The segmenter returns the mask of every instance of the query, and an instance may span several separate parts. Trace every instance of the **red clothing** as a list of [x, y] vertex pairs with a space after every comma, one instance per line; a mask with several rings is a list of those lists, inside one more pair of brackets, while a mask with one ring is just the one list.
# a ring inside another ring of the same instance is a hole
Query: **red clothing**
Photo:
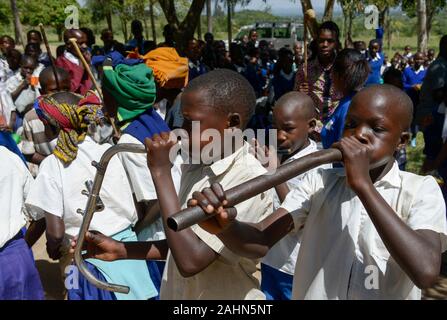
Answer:
[[70, 91], [78, 94], [85, 95], [92, 87], [92, 83], [87, 73], [84, 68], [73, 63], [63, 56], [57, 58], [55, 65], [69, 72], [71, 80], [71, 87]]

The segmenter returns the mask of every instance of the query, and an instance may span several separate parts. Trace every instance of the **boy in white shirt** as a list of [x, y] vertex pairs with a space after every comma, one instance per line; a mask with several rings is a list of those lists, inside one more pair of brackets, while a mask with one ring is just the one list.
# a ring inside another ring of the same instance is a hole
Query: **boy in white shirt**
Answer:
[[[28, 196], [26, 203], [36, 214], [35, 219], [40, 218], [44, 214], [46, 220], [47, 250], [51, 258], [60, 259], [69, 249], [70, 239], [78, 235], [83, 216], [77, 210], [84, 210], [87, 202], [87, 196], [81, 192], [86, 189], [86, 181], [94, 179], [96, 169], [91, 165], [92, 161], [99, 161], [104, 152], [112, 146], [108, 144], [97, 144], [87, 133], [87, 128], [99, 124], [103, 117], [97, 97], [92, 95], [81, 100], [80, 96], [65, 91], [41, 98], [35, 107], [37, 113], [45, 125], [47, 134], [52, 140], [51, 133], [58, 136], [57, 145], [53, 153], [42, 161], [36, 181]], [[136, 236], [132, 229], [137, 219], [130, 186], [124, 168], [117, 157], [111, 159], [103, 183], [100, 195], [105, 207], [103, 211], [93, 216], [91, 228], [122, 241], [136, 241]], [[68, 299], [110, 300], [119, 299], [148, 299], [158, 295], [151, 281], [145, 262], [140, 261], [105, 263], [89, 259], [88, 267], [99, 278], [108, 282], [122, 283], [131, 287], [128, 295], [109, 292], [94, 287], [79, 273], [79, 285], [68, 289]]]
[[[274, 127], [277, 131], [277, 141], [279, 153], [284, 154], [280, 160], [280, 164], [285, 164], [302, 157], [317, 151], [317, 144], [309, 138], [309, 134], [315, 129], [316, 123], [316, 108], [312, 99], [304, 93], [294, 91], [283, 95], [277, 102], [273, 110], [273, 121]], [[268, 300], [290, 300], [292, 292], [293, 276], [295, 269], [295, 265], [299, 250], [302, 229], [290, 233], [272, 247], [262, 261], [261, 266], [261, 289], [265, 293]], [[292, 190], [298, 187], [308, 172], [288, 181], [287, 185]], [[277, 193], [274, 198], [274, 210], [278, 209], [284, 199], [279, 199]]]
[[218, 189], [212, 194], [196, 194], [189, 205], [200, 205], [210, 213], [218, 211], [218, 216], [200, 224], [203, 228], [214, 231], [217, 235], [232, 251], [241, 255], [262, 256], [291, 229], [299, 230], [304, 224], [302, 240], [294, 277], [293, 299], [421, 299], [421, 288], [428, 288], [436, 282], [440, 271], [441, 253], [447, 249], [447, 232], [445, 206], [440, 189], [432, 177], [422, 177], [399, 170], [393, 156], [398, 147], [407, 143], [410, 136], [408, 132], [412, 117], [412, 102], [404, 92], [390, 85], [376, 85], [362, 90], [354, 98], [347, 116], [343, 140], [333, 146], [342, 152], [344, 168], [330, 169], [320, 169], [306, 176], [298, 188], [289, 193], [282, 205], [276, 212], [260, 223], [248, 225], [234, 220], [234, 210], [222, 210], [221, 206], [226, 204], [223, 190]]

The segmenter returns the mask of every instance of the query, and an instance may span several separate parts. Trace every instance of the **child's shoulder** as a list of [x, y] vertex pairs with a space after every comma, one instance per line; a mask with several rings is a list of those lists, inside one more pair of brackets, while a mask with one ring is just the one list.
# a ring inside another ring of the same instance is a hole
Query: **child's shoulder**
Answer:
[[424, 176], [415, 174], [410, 172], [404, 171], [399, 170], [399, 175], [402, 181], [401, 186], [402, 189], [414, 192], [420, 194], [424, 194], [433, 188], [437, 190], [441, 190], [437, 181], [433, 176], [429, 175]]

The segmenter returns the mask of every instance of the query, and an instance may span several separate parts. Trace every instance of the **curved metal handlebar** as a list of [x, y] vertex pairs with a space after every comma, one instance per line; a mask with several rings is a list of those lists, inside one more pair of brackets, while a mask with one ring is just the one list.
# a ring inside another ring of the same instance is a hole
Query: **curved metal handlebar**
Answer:
[[97, 171], [90, 191], [88, 189], [88, 199], [85, 211], [81, 212], [83, 215], [83, 220], [79, 231], [78, 240], [75, 248], [74, 259], [79, 270], [87, 280], [97, 287], [104, 290], [127, 294], [130, 291], [129, 287], [116, 284], [107, 283], [97, 279], [88, 269], [82, 256], [82, 249], [85, 239], [85, 235], [89, 228], [94, 212], [101, 210], [101, 202], [99, 198], [99, 194], [107, 167], [112, 157], [118, 153], [122, 152], [141, 153], [146, 153], [146, 150], [144, 146], [139, 144], [119, 144], [108, 149], [103, 155], [99, 163], [93, 161], [92, 165], [96, 167]]

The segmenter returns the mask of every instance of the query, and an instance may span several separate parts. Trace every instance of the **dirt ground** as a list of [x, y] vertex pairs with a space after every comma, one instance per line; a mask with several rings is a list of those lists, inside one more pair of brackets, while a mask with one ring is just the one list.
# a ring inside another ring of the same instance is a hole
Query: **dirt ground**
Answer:
[[[39, 271], [47, 300], [64, 300], [64, 287], [61, 278], [59, 264], [49, 258], [46, 252], [45, 245], [46, 241], [45, 236], [42, 236], [40, 240], [34, 245], [33, 250], [36, 262], [36, 265]], [[423, 300], [447, 300], [447, 272], [445, 276], [440, 276], [439, 281], [433, 288], [423, 291]]]
[[47, 300], [64, 300], [64, 286], [62, 282], [61, 277], [59, 265], [57, 261], [54, 261], [48, 257], [46, 250], [46, 240], [44, 234], [39, 240], [33, 247], [33, 252], [36, 263], [37, 268], [40, 274], [46, 297]]

